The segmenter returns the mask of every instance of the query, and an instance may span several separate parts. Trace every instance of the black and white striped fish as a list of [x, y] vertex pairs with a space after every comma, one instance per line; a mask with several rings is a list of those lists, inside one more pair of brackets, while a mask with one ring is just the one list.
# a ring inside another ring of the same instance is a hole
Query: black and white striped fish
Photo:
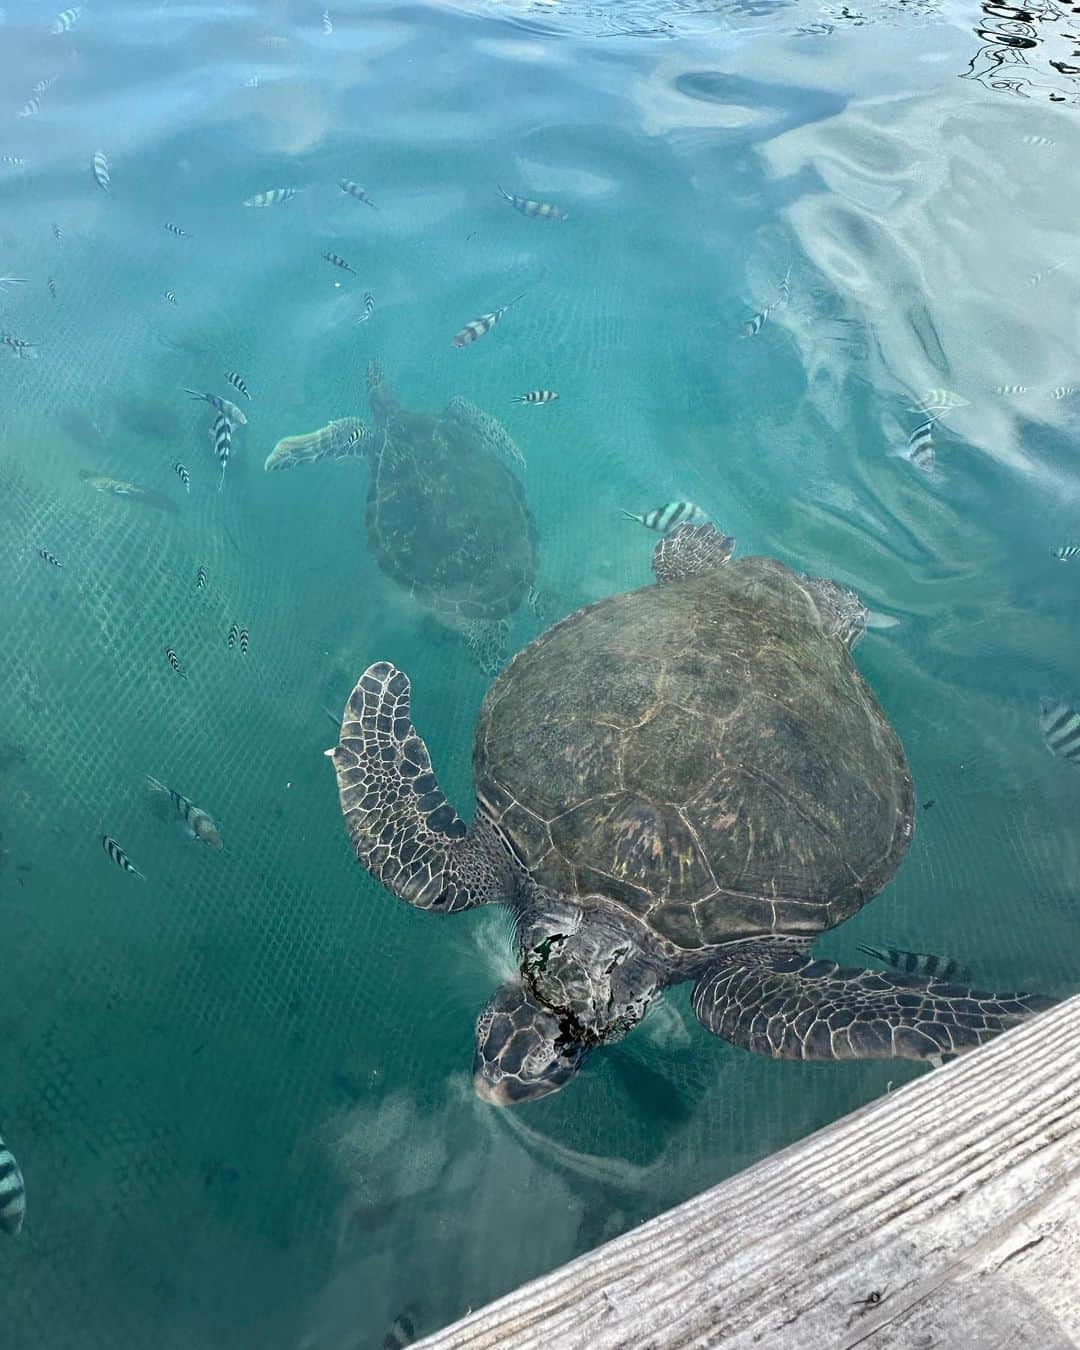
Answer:
[[58, 247], [63, 248], [63, 236], [62, 231], [58, 224], [53, 223], [51, 228]]
[[1055, 141], [1052, 139], [1043, 135], [1031, 134], [1027, 134], [1022, 137], [1024, 143], [1031, 146], [1044, 147], [1051, 147], [1055, 145]]
[[20, 110], [18, 116], [21, 118], [27, 118], [36, 115], [40, 110], [40, 96], [34, 95], [27, 100]]
[[1044, 698], [1040, 702], [1039, 726], [1044, 740], [1050, 752], [1080, 766], [1080, 714], [1061, 700]]
[[11, 1235], [17, 1234], [22, 1228], [25, 1216], [25, 1186], [21, 1170], [15, 1158], [0, 1135], [0, 1230]]
[[660, 533], [666, 534], [681, 524], [700, 524], [706, 522], [708, 518], [705, 512], [695, 504], [684, 500], [676, 500], [643, 514], [636, 514], [623, 510], [622, 515]]
[[553, 204], [529, 199], [506, 192], [501, 186], [497, 186], [497, 190], [501, 197], [513, 206], [515, 210], [527, 217], [553, 221], [564, 221], [569, 218], [566, 213]]
[[395, 1319], [382, 1344], [382, 1350], [404, 1350], [416, 1339], [416, 1329], [408, 1310], [403, 1310]]
[[771, 306], [767, 306], [743, 323], [739, 331], [739, 336], [745, 338], [755, 336], [761, 330], [771, 311]]
[[24, 353], [32, 349], [36, 345], [9, 333], [4, 333], [0, 335], [0, 342], [9, 347], [17, 356], [22, 357]]
[[184, 391], [194, 398], [206, 401], [218, 412], [233, 424], [242, 426], [247, 425], [247, 416], [236, 404], [213, 393], [201, 392], [185, 388]]
[[58, 77], [54, 75], [50, 77], [44, 77], [35, 84], [31, 92], [36, 95], [42, 95], [48, 90]]
[[246, 654], [248, 650], [249, 640], [249, 635], [248, 630], [244, 627], [240, 627], [238, 635], [238, 641], [241, 654]]
[[57, 289], [54, 281], [51, 277], [47, 279], [47, 286], [51, 296], [55, 300], [57, 297]]
[[967, 983], [972, 979], [970, 970], [954, 959], [940, 957], [933, 954], [912, 952], [904, 949], [883, 948], [861, 945], [857, 949], [885, 964], [905, 973], [947, 982]]
[[1012, 395], [1023, 394], [1029, 392], [1029, 387], [1021, 384], [1002, 384], [994, 388], [994, 393], [1000, 395]]
[[359, 317], [357, 322], [361, 323], [366, 322], [370, 319], [375, 309], [375, 301], [371, 292], [368, 291], [363, 294], [362, 303], [364, 312]]
[[37, 551], [38, 556], [53, 567], [61, 568], [62, 564], [51, 552], [43, 548], [39, 548]]
[[208, 813], [195, 805], [192, 801], [152, 776], [147, 775], [146, 781], [151, 791], [167, 796], [184, 825], [185, 831], [190, 837], [198, 840], [217, 850], [223, 849], [223, 843], [217, 827]]
[[948, 389], [939, 388], [926, 390], [922, 397], [912, 405], [911, 410], [926, 417], [936, 419], [943, 414], [953, 409], [968, 406], [968, 400]]
[[164, 648], [165, 655], [172, 669], [179, 675], [186, 678], [186, 675], [182, 668], [178, 657], [175, 651], [167, 644]]
[[1049, 396], [1057, 401], [1071, 396], [1075, 394], [1080, 390], [1080, 386], [1057, 386], [1049, 391]]
[[365, 190], [357, 183], [351, 180], [344, 179], [339, 182], [340, 188], [344, 193], [369, 206], [373, 209], [378, 209], [374, 202], [370, 199]]
[[231, 450], [231, 437], [232, 429], [230, 419], [223, 413], [219, 413], [209, 431], [214, 444], [214, 453], [221, 466], [221, 479], [219, 483], [219, 492], [223, 484], [225, 473]]
[[921, 424], [913, 430], [908, 439], [906, 457], [919, 471], [928, 474], [933, 471], [936, 457], [933, 442], [933, 432], [934, 420], [932, 419]]
[[338, 457], [343, 457], [365, 436], [365, 429], [362, 424], [358, 424], [349, 433]]
[[239, 637], [240, 631], [239, 626], [234, 623], [230, 625], [227, 637], [227, 649], [232, 651]]
[[164, 228], [176, 237], [184, 238], [188, 238], [192, 237], [189, 233], [181, 227], [171, 222], [164, 222]]
[[146, 879], [145, 875], [136, 868], [122, 847], [113, 837], [103, 834], [100, 838], [103, 849], [109, 858], [118, 866], [127, 873], [141, 879]]
[[286, 202], [296, 195], [298, 189], [291, 187], [272, 189], [257, 193], [244, 200], [243, 204], [247, 207], [265, 207]]
[[334, 266], [355, 275], [355, 269], [341, 256], [333, 252], [327, 251], [323, 251], [320, 256]]
[[226, 381], [247, 399], [250, 400], [251, 396], [246, 383], [236, 371], [225, 372], [224, 377]]
[[73, 7], [64, 10], [58, 14], [51, 28], [51, 32], [55, 35], [63, 34], [71, 29], [77, 21], [81, 13], [81, 7]]
[[322, 26], [324, 34], [328, 36], [333, 34], [333, 24], [328, 10], [324, 9], [322, 16]]
[[111, 182], [108, 159], [103, 151], [99, 150], [94, 153], [91, 163], [91, 171], [95, 181], [101, 189], [107, 192], [111, 191]]
[[190, 494], [190, 483], [191, 481], [189, 472], [182, 462], [177, 462], [173, 464], [174, 471], [184, 486], [187, 493]]
[[1051, 555], [1058, 560], [1064, 562], [1072, 560], [1080, 555], [1080, 544], [1074, 543], [1067, 543], [1051, 549]]
[[9, 154], [0, 155], [0, 161], [7, 166], [15, 168], [25, 165], [25, 159], [20, 156]]
[[513, 401], [517, 402], [537, 405], [549, 403], [559, 399], [559, 394], [554, 391], [545, 389], [531, 391], [522, 395], [514, 396]]
[[196, 589], [201, 590], [205, 588], [207, 581], [208, 574], [205, 566], [200, 564], [197, 569], [195, 580]]
[[175, 306], [178, 303], [177, 298], [174, 292], [170, 290], [166, 290], [164, 293], [164, 297], [167, 301]]
[[481, 316], [465, 325], [452, 339], [452, 347], [461, 348], [471, 344], [489, 332], [507, 310], [523, 296], [519, 295], [512, 300], [495, 311]]

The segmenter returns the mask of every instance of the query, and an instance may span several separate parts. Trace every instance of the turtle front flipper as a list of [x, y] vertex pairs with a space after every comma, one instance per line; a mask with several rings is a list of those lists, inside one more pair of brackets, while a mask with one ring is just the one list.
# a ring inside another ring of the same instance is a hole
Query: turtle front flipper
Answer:
[[711, 524], [696, 525], [682, 524], [658, 542], [653, 552], [652, 561], [653, 571], [658, 583], [672, 582], [711, 571], [727, 563], [735, 547], [735, 539], [720, 532]]
[[453, 912], [487, 902], [510, 899], [515, 883], [515, 866], [489, 821], [482, 814], [467, 828], [440, 791], [425, 744], [410, 723], [410, 679], [388, 662], [372, 664], [359, 679], [346, 705], [337, 747], [327, 752], [334, 764], [346, 829], [360, 863], [392, 893], [420, 908]]
[[1055, 1004], [1052, 998], [1022, 993], [997, 995], [931, 979], [840, 967], [832, 962], [790, 953], [772, 959], [764, 945], [720, 965], [700, 979], [691, 996], [694, 1013], [707, 1030], [743, 1048], [779, 1059], [831, 1060], [903, 1058], [928, 1061], [966, 1051]]

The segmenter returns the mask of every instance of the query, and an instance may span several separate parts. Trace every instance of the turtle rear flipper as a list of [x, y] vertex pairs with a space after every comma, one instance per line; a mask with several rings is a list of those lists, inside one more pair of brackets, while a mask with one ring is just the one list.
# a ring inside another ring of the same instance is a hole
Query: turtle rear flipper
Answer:
[[671, 582], [714, 570], [727, 563], [735, 547], [735, 539], [720, 532], [711, 524], [696, 525], [682, 524], [658, 542], [653, 553], [652, 563], [654, 574], [658, 582]]
[[755, 953], [746, 952], [703, 977], [693, 989], [692, 1010], [706, 1029], [742, 1048], [780, 1059], [831, 1060], [899, 1058], [929, 1061], [971, 1049], [1054, 1004], [1054, 999], [1022, 993], [997, 995], [935, 980], [867, 970], [843, 969], [832, 962], [791, 954], [772, 961], [763, 943], [764, 958], [758, 964]]
[[514, 886], [514, 868], [493, 827], [482, 814], [467, 828], [440, 791], [425, 744], [410, 723], [410, 679], [388, 662], [371, 665], [359, 679], [346, 705], [337, 747], [327, 753], [334, 763], [345, 827], [361, 864], [395, 895], [420, 908], [452, 912], [491, 901], [509, 899]]

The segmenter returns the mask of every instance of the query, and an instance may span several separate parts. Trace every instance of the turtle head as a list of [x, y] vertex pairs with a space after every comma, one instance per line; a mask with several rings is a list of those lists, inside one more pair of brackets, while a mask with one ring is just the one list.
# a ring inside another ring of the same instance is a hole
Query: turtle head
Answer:
[[546, 905], [543, 917], [520, 923], [521, 977], [498, 990], [478, 1020], [473, 1082], [479, 1095], [494, 1104], [507, 1105], [537, 1098], [563, 1087], [593, 1047], [620, 1039], [643, 1016], [660, 987], [655, 968], [623, 921], [600, 906], [596, 913], [564, 903]]

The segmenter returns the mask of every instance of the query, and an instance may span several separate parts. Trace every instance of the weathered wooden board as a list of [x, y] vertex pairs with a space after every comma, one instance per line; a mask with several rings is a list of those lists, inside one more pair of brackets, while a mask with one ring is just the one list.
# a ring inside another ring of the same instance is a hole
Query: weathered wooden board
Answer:
[[430, 1350], [651, 1350], [719, 1345], [747, 1350], [1080, 1350], [1080, 995], [990, 1044], [872, 1104], [420, 1343]]

